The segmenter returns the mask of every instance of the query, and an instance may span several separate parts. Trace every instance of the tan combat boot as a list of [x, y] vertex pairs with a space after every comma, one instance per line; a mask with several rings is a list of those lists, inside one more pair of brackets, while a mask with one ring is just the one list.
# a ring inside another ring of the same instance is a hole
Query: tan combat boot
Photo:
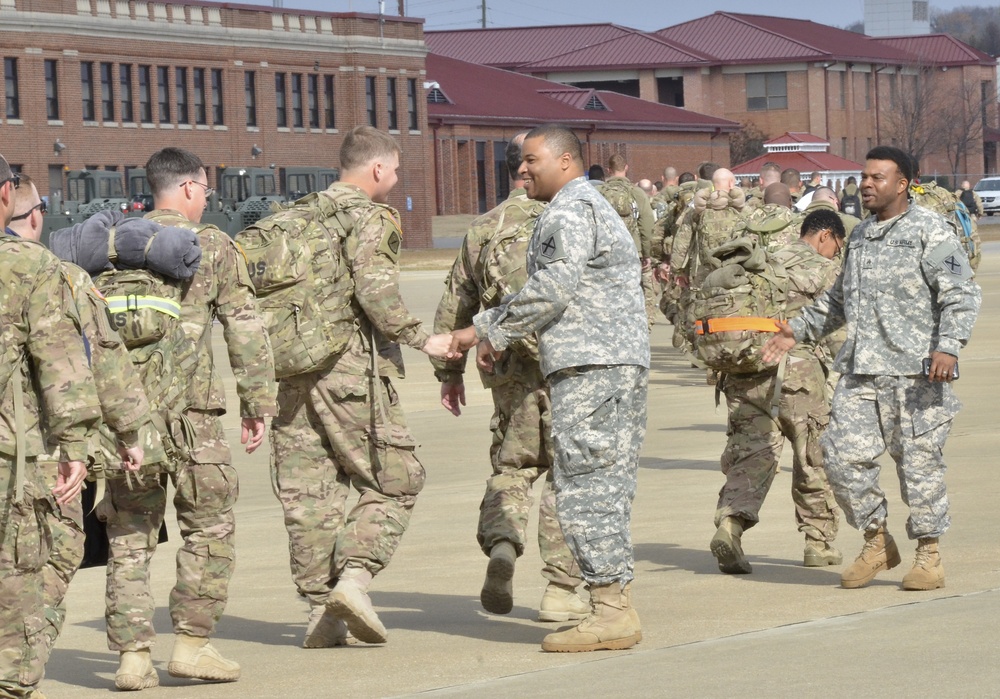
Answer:
[[328, 648], [349, 645], [353, 640], [344, 621], [338, 619], [326, 605], [314, 605], [311, 610], [306, 631], [302, 645], [303, 648]]
[[579, 597], [575, 588], [555, 583], [550, 581], [545, 590], [540, 606], [538, 621], [543, 622], [561, 622], [584, 619], [591, 611], [589, 604]]
[[497, 614], [507, 614], [513, 609], [513, 595], [512, 582], [517, 554], [515, 547], [511, 542], [504, 540], [492, 546], [485, 579], [480, 597], [482, 606], [486, 611]]
[[115, 685], [117, 689], [124, 691], [135, 691], [159, 686], [158, 676], [151, 662], [150, 649], [146, 648], [133, 651], [124, 651], [120, 653], [120, 664], [115, 676]]
[[724, 517], [721, 522], [715, 535], [710, 543], [711, 552], [717, 560], [720, 571], [729, 574], [748, 574], [752, 572], [752, 567], [742, 551], [741, 538], [744, 528], [742, 521], [736, 517]]
[[820, 567], [832, 565], [841, 565], [843, 557], [842, 553], [828, 542], [811, 539], [807, 537], [804, 550], [803, 559], [803, 565], [806, 567]]
[[902, 562], [894, 540], [883, 525], [874, 530], [869, 530], [864, 532], [865, 543], [859, 555], [851, 565], [841, 573], [841, 584], [843, 588], [853, 589], [862, 587], [870, 582], [881, 571], [893, 568]]
[[920, 538], [918, 544], [914, 565], [910, 572], [905, 575], [902, 581], [902, 590], [931, 590], [945, 587], [944, 571], [939, 552], [937, 538]]
[[183, 634], [176, 634], [172, 656], [167, 668], [170, 675], [176, 677], [199, 679], [217, 682], [229, 682], [238, 680], [240, 676], [240, 665], [223, 657], [211, 644], [207, 638], [196, 637]]
[[591, 603], [591, 614], [577, 626], [563, 631], [547, 635], [542, 641], [542, 650], [550, 652], [581, 652], [599, 650], [618, 650], [630, 648], [642, 639], [641, 630], [638, 616], [631, 604], [629, 584], [623, 588], [618, 581], [607, 585], [590, 585]]
[[367, 592], [368, 587], [373, 577], [368, 570], [360, 567], [348, 566], [343, 570], [327, 602], [328, 607], [336, 618], [343, 620], [350, 632], [357, 640], [367, 643], [385, 643], [387, 639], [387, 631], [375, 611]]

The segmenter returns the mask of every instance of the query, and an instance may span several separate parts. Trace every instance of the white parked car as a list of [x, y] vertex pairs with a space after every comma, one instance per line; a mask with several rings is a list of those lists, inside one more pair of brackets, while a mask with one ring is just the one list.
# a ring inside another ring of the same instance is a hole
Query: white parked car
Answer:
[[1000, 177], [989, 177], [981, 180], [975, 185], [973, 189], [980, 197], [982, 201], [984, 213], [988, 216], [992, 216], [995, 212], [1000, 212]]

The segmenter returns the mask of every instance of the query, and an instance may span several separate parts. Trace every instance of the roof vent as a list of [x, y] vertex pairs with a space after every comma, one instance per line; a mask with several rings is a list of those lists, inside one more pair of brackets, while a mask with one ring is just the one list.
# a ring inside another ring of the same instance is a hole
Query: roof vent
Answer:
[[587, 103], [584, 108], [585, 110], [598, 111], [609, 111], [607, 107], [600, 99], [597, 94], [593, 94]]
[[439, 87], [433, 87], [428, 90], [427, 97], [428, 104], [450, 104], [451, 102]]

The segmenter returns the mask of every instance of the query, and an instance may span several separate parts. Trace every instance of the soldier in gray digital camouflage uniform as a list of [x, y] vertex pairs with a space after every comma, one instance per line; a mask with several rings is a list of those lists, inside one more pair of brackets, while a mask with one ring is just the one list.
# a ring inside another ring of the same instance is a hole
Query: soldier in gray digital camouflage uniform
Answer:
[[538, 219], [528, 250], [528, 279], [522, 290], [499, 307], [477, 314], [474, 329], [455, 333], [458, 348], [470, 348], [480, 337], [477, 362], [488, 370], [512, 343], [537, 333], [542, 371], [551, 389], [552, 429], [555, 452], [554, 479], [558, 517], [567, 541], [591, 593], [591, 614], [576, 627], [544, 637], [542, 650], [567, 652], [628, 648], [641, 640], [640, 622], [630, 600], [634, 565], [630, 529], [631, 507], [635, 492], [639, 450], [645, 433], [649, 338], [640, 283], [641, 265], [632, 237], [612, 206], [584, 179], [580, 140], [568, 128], [552, 125], [535, 128], [524, 140], [521, 171], [529, 197], [551, 202]]
[[[490, 559], [481, 595], [482, 606], [491, 613], [506, 614], [512, 610], [514, 563], [524, 550], [533, 483], [541, 477], [544, 483], [539, 503], [538, 542], [544, 565], [542, 575], [549, 581], [540, 605], [538, 621], [554, 622], [585, 618], [590, 607], [574, 592], [581, 582], [579, 569], [566, 544], [556, 516], [550, 467], [553, 463], [550, 396], [539, 366], [537, 343], [533, 335], [513, 344], [491, 373], [481, 372], [483, 384], [492, 391], [495, 409], [490, 426], [494, 436], [490, 451], [493, 468], [480, 508], [477, 540]], [[545, 207], [545, 202], [527, 198], [519, 173], [523, 133], [513, 138], [506, 149], [507, 166], [515, 187], [506, 201], [473, 221], [446, 282], [446, 289], [437, 309], [434, 328], [439, 334], [470, 326], [474, 315], [482, 308], [497, 308], [505, 297], [520, 290], [527, 279], [526, 250], [537, 217]], [[455, 361], [432, 360], [436, 376], [441, 380], [442, 405], [457, 416], [465, 402], [464, 357]]]
[[823, 438], [825, 467], [838, 502], [850, 524], [863, 531], [865, 543], [858, 558], [841, 573], [841, 585], [847, 589], [866, 586], [880, 571], [897, 566], [901, 559], [895, 542], [887, 530], [887, 502], [879, 483], [878, 457], [888, 449], [897, 466], [904, 502], [910, 507], [906, 533], [918, 542], [914, 566], [901, 582], [904, 590], [926, 590], [944, 587], [944, 574], [937, 542], [950, 526], [942, 450], [960, 404], [951, 387], [960, 349], [968, 342], [982, 299], [963, 247], [948, 219], [910, 203], [907, 193], [914, 174], [910, 157], [898, 148], [878, 146], [867, 153], [861, 188], [863, 204], [873, 215], [856, 228], [848, 243], [843, 270], [834, 286], [764, 346], [764, 360], [775, 361], [798, 340], [813, 341], [846, 324], [848, 334], [833, 367], [843, 375], [834, 395], [830, 424]]

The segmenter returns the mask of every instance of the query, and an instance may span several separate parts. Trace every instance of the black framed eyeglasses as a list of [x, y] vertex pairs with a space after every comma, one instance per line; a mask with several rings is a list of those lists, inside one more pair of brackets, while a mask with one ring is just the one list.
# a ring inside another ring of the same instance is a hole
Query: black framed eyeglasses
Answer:
[[13, 188], [16, 189], [20, 186], [20, 175], [14, 172], [11, 176], [1, 181], [0, 182], [0, 187], [9, 182], [13, 183]]
[[14, 216], [9, 220], [14, 221], [25, 219], [30, 216], [32, 212], [36, 210], [43, 214], [47, 213], [47, 205], [44, 200], [32, 207], [25, 212], [16, 216]]

